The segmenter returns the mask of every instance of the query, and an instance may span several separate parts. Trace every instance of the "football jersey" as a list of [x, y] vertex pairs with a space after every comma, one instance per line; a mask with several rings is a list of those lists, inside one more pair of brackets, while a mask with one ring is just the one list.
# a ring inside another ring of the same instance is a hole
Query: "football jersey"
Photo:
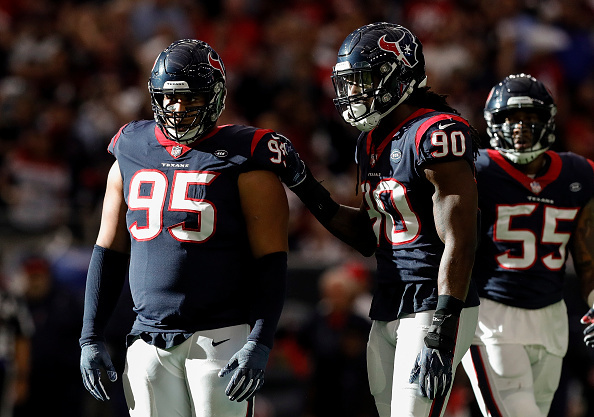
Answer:
[[566, 266], [568, 243], [576, 226], [580, 211], [594, 195], [594, 169], [592, 161], [572, 153], [545, 152], [550, 162], [544, 175], [532, 178], [519, 171], [496, 150], [482, 150], [476, 162], [482, 239], [476, 256], [473, 274], [481, 296], [515, 307], [531, 309], [541, 308], [559, 301], [563, 298], [563, 278]]
[[[361, 135], [357, 147], [357, 161], [361, 170], [361, 187], [364, 197], [364, 206], [371, 220], [377, 239], [377, 290], [374, 294], [370, 315], [375, 320], [390, 321], [410, 313], [434, 309], [437, 304], [437, 277], [444, 246], [438, 235], [434, 221], [432, 199], [434, 187], [424, 174], [424, 169], [428, 164], [464, 160], [474, 169], [472, 141], [468, 122], [458, 115], [421, 108], [385, 137], [374, 137], [375, 130]], [[466, 305], [471, 306], [479, 305], [475, 290], [471, 288], [468, 295]]]
[[144, 332], [160, 333], [160, 337], [170, 340], [172, 334], [181, 342], [179, 336], [202, 330], [217, 328], [249, 322], [254, 260], [252, 256], [241, 206], [238, 185], [238, 175], [251, 170], [264, 169], [278, 173], [285, 162], [284, 145], [287, 139], [272, 131], [237, 125], [219, 126], [189, 146], [168, 140], [153, 120], [130, 123], [122, 127], [109, 144], [108, 151], [117, 158], [123, 180], [125, 201], [128, 207], [126, 221], [131, 240], [131, 254], [129, 272], [129, 281], [136, 314], [132, 335]]

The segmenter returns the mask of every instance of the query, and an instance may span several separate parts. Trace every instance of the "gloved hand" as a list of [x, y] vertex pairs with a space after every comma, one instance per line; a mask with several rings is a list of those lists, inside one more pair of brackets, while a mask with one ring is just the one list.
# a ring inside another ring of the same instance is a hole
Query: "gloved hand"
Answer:
[[240, 350], [233, 355], [225, 367], [219, 373], [219, 377], [224, 377], [237, 368], [226, 388], [225, 392], [231, 401], [237, 400], [239, 402], [251, 398], [254, 394], [264, 383], [264, 372], [268, 359], [270, 349], [263, 344], [252, 341], [248, 341]]
[[424, 341], [425, 345], [417, 357], [413, 368], [410, 375], [409, 382], [413, 383], [418, 380], [419, 388], [419, 394], [432, 400], [447, 395], [453, 380], [452, 366], [453, 360], [453, 352], [455, 345], [457, 326], [459, 317], [451, 314], [443, 314], [436, 310], [433, 317], [433, 323], [430, 327]]
[[283, 140], [282, 146], [284, 147], [285, 161], [285, 166], [280, 175], [281, 181], [291, 189], [292, 188], [302, 183], [307, 175], [306, 165], [301, 159], [298, 152], [297, 152], [292, 144], [288, 139], [281, 135], [278, 136]]
[[584, 341], [587, 346], [594, 349], [594, 308], [590, 308], [590, 309], [581, 319], [581, 324], [590, 324], [583, 332], [584, 336]]
[[93, 342], [81, 346], [80, 368], [82, 377], [85, 388], [98, 400], [105, 401], [110, 399], [106, 392], [100, 379], [101, 371], [101, 367], [106, 370], [109, 380], [114, 383], [117, 379], [117, 373], [113, 365], [109, 354], [103, 342]]

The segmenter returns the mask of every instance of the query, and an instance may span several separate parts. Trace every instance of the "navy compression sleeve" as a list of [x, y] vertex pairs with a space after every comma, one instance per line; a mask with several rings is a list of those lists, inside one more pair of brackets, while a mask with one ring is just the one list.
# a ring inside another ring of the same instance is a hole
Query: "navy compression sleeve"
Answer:
[[128, 266], [129, 255], [95, 245], [92, 254], [88, 270], [85, 293], [83, 324], [79, 342], [81, 346], [90, 342], [103, 340], [103, 332], [120, 296], [124, 284]]
[[273, 346], [274, 335], [283, 307], [285, 298], [287, 274], [287, 252], [276, 252], [264, 256], [256, 261], [258, 278], [257, 287], [255, 291], [256, 296], [253, 300], [252, 315], [254, 323], [252, 331], [247, 339], [255, 342], [262, 343], [270, 348]]

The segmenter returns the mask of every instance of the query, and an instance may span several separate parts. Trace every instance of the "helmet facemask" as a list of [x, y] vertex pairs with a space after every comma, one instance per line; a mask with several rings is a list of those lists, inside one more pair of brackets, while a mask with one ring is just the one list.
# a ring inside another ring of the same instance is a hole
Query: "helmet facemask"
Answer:
[[[214, 127], [224, 108], [226, 93], [226, 76], [223, 64], [217, 53], [207, 44], [201, 41], [190, 39], [184, 39], [173, 43], [158, 56], [153, 67], [148, 84], [155, 121], [163, 133], [171, 140], [185, 144], [193, 142]], [[173, 103], [164, 102], [169, 95], [176, 97]], [[177, 101], [181, 102], [184, 106], [177, 106]]]
[[423, 59], [421, 42], [403, 26], [382, 22], [364, 26], [349, 34], [339, 49], [337, 65], [333, 68], [332, 78], [336, 97], [334, 103], [338, 111], [346, 122], [364, 132], [370, 131], [377, 126], [382, 118], [407, 99], [414, 89], [427, 85]]
[[[177, 142], [186, 144], [194, 141], [208, 130], [215, 124], [224, 108], [224, 88], [222, 83], [218, 83], [212, 90], [199, 92], [197, 91], [183, 91], [164, 88], [163, 92], [151, 91], [151, 98], [152, 106], [156, 121], [169, 138]], [[206, 104], [195, 106], [185, 106], [184, 110], [178, 111], [175, 104], [164, 106], [165, 94], [179, 95], [181, 94], [189, 96], [185, 102], [192, 102], [192, 96], [202, 96]]]
[[521, 73], [508, 76], [492, 88], [485, 104], [484, 115], [490, 140], [491, 147], [497, 150], [507, 159], [514, 163], [523, 165], [532, 162], [551, 147], [555, 140], [555, 118], [557, 109], [552, 96], [544, 84], [528, 74]]
[[[555, 140], [554, 130], [555, 126], [554, 119], [557, 109], [553, 106], [549, 109], [530, 107], [511, 109], [492, 114], [485, 112], [491, 146], [512, 162], [521, 165], [529, 163], [548, 150]], [[538, 115], [538, 121], [524, 119], [511, 121], [510, 118], [515, 112], [523, 110], [528, 113], [533, 112]], [[530, 143], [526, 144], [528, 140], [523, 138], [529, 138]]]

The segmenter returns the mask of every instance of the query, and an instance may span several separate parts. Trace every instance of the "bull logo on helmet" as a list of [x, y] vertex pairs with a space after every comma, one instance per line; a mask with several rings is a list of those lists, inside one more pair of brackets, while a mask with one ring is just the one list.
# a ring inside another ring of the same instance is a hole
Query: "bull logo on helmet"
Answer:
[[383, 35], [378, 42], [378, 46], [385, 51], [394, 53], [399, 61], [400, 61], [406, 66], [410, 68], [414, 67], [418, 62], [415, 55], [418, 46], [413, 35], [410, 36], [410, 43], [405, 44], [403, 40], [408, 33], [404, 32], [401, 38], [395, 42], [391, 42], [386, 40], [387, 35]]
[[216, 59], [212, 57], [212, 53], [209, 52], [208, 57], [209, 64], [214, 68], [221, 72], [223, 78], [226, 78], [224, 68], [222, 63], [218, 56], [217, 57]]

